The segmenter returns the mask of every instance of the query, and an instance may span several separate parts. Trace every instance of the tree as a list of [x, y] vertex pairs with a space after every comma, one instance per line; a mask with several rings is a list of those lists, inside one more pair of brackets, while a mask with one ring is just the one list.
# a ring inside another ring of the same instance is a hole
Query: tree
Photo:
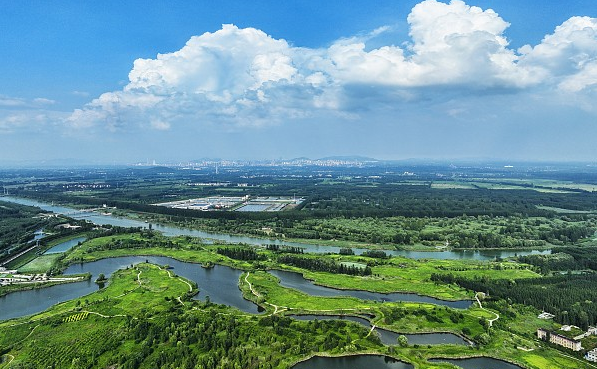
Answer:
[[397, 339], [398, 344], [402, 347], [407, 347], [408, 345], [408, 341], [407, 337], [403, 335], [399, 335], [399, 337]]
[[491, 337], [487, 333], [483, 333], [476, 336], [475, 339], [478, 343], [482, 345], [486, 345], [491, 341]]

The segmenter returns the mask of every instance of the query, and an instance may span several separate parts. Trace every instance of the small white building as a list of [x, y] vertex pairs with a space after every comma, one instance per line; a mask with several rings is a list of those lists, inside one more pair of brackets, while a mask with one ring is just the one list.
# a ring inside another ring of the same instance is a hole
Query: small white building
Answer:
[[552, 314], [546, 312], [542, 312], [538, 317], [540, 319], [553, 319], [555, 316]]
[[592, 362], [597, 362], [597, 348], [587, 352], [585, 356], [585, 359]]

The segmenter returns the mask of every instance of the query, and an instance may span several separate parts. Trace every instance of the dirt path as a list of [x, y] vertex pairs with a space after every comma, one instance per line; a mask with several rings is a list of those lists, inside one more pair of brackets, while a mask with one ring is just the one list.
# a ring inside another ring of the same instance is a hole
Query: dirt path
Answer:
[[[188, 285], [189, 289], [189, 292], [193, 292], [193, 288], [192, 284], [187, 281], [183, 278], [179, 277], [175, 277], [171, 272], [170, 270], [163, 268], [162, 267], [158, 265], [158, 269], [163, 270], [165, 270], [168, 274], [170, 279], [171, 278], [177, 278], [181, 281]], [[184, 303], [181, 298], [183, 296], [178, 296], [176, 299], [180, 304], [184, 306]]]
[[[269, 315], [274, 315], [278, 313], [278, 312], [282, 312], [288, 310], [289, 310], [289, 308], [284, 306], [280, 306], [264, 301], [264, 303], [270, 306], [274, 307], [274, 312]], [[248, 271], [247, 273], [244, 280], [248, 285], [253, 295], [257, 297], [262, 297], [253, 287], [251, 283], [248, 280], [249, 275], [250, 273]]]
[[9, 357], [10, 360], [8, 362], [4, 363], [0, 363], [0, 365], [4, 366], [8, 366], [15, 358], [14, 356], [9, 354], [5, 354], [4, 356]]
[[478, 294], [479, 294], [478, 291], [475, 295], [475, 298], [479, 305], [480, 309], [481, 309], [490, 313], [494, 314], [496, 317], [493, 319], [488, 319], [489, 327], [492, 327], [493, 323], [493, 322], [497, 321], [500, 317], [499, 314], [496, 313], [492, 311], [488, 310], [484, 308], [483, 307], [480, 300], [479, 301]]
[[92, 311], [82, 310], [82, 312], [85, 312], [91, 314], [97, 315], [104, 318], [124, 317], [126, 317], [127, 316], [122, 314], [110, 315], [106, 315], [96, 312]]

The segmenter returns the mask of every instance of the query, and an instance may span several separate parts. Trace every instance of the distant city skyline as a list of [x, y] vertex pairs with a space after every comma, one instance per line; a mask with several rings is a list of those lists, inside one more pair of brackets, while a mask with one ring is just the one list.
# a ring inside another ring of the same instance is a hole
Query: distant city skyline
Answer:
[[424, 159], [458, 160], [487, 158], [526, 161], [596, 161], [597, 150], [597, 4], [592, 0], [562, 2], [489, 0], [467, 1], [312, 1], [290, 2], [225, 0], [217, 3], [176, 1], [149, 6], [141, 1], [88, 3], [69, 0], [53, 2], [37, 1], [5, 2], [0, 5], [0, 75], [0, 164], [69, 162], [126, 164], [154, 159], [163, 162], [186, 161], [204, 157], [246, 160], [360, 155], [383, 160]]

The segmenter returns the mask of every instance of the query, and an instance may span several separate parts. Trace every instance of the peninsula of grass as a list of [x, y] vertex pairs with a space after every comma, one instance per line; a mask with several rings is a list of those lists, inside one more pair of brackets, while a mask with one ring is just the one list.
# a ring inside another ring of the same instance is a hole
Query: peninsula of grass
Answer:
[[[367, 301], [349, 297], [319, 297], [282, 287], [274, 276], [255, 267], [279, 267], [272, 252], [258, 251], [266, 259], [257, 261], [234, 260], [216, 253], [217, 246], [207, 246], [187, 237], [166, 238], [141, 233], [104, 237], [90, 240], [69, 253], [63, 262], [72, 263], [110, 257], [136, 255], [159, 255], [203, 264], [210, 262], [229, 265], [250, 271], [239, 279], [243, 295], [259, 303], [268, 310], [263, 316], [248, 315], [237, 310], [189, 299], [198, 287], [193, 284], [190, 292], [188, 282], [157, 266], [145, 263], [114, 273], [107, 287], [89, 295], [59, 304], [39, 314], [0, 323], [0, 349], [15, 357], [13, 364], [34, 368], [53, 363], [58, 367], [71, 367], [77, 358], [87, 360], [81, 367], [108, 367], [119, 362], [128, 362], [131, 352], [147, 353], [139, 357], [139, 367], [161, 366], [161, 351], [173, 358], [192, 357], [197, 362], [241, 359], [221, 355], [233, 352], [238, 347], [254, 357], [267, 358], [274, 368], [282, 369], [312, 355], [386, 354], [413, 364], [422, 369], [449, 368], [444, 364], [429, 363], [427, 359], [484, 356], [511, 361], [532, 369], [589, 368], [586, 364], [560, 354], [557, 350], [541, 346], [531, 339], [536, 322], [532, 319], [534, 312], [503, 317], [496, 328], [487, 329], [486, 320], [494, 318], [494, 314], [475, 306], [462, 310], [413, 302], [389, 302]], [[440, 295], [443, 287], [457, 296], [471, 297], [471, 293], [448, 286], [425, 282], [425, 278], [435, 272], [464, 273], [495, 278], [522, 278], [535, 275], [526, 266], [507, 263], [483, 262], [465, 264], [459, 261], [415, 261], [399, 258], [379, 260], [357, 256], [347, 257], [317, 255], [338, 261], [373, 264], [374, 277], [356, 277], [296, 269], [309, 278], [338, 287], [380, 290], [387, 283], [394, 283], [387, 289], [394, 290], [404, 283], [420, 278], [424, 282], [408, 289]], [[368, 330], [358, 324], [344, 321], [305, 322], [279, 316], [296, 313], [356, 315], [368, 314], [375, 325], [401, 333], [450, 332], [472, 338], [488, 334], [489, 342], [474, 348], [452, 345], [410, 346], [383, 346], [374, 335], [368, 336]], [[223, 336], [232, 337], [231, 347], [228, 351], [205, 344], [219, 345]], [[106, 249], [108, 245], [114, 247], [129, 242], [146, 247]], [[506, 326], [517, 326], [520, 331], [506, 331]], [[35, 342], [45, 342], [41, 349]], [[523, 347], [534, 351], [521, 350], [516, 347]]]
[[[531, 271], [527, 265], [509, 262], [470, 261], [452, 260], [416, 260], [400, 257], [393, 257], [389, 259], [377, 259], [360, 256], [318, 255], [304, 255], [308, 258], [329, 258], [334, 261], [373, 265], [373, 275], [364, 277], [320, 272], [314, 272], [303, 269], [278, 264], [274, 253], [264, 250], [258, 252], [265, 259], [258, 261], [262, 266], [270, 268], [281, 268], [301, 273], [304, 277], [322, 285], [340, 289], [366, 290], [380, 293], [403, 292], [424, 295], [446, 300], [472, 299], [475, 294], [454, 285], [431, 282], [431, 274], [459, 273], [471, 277], [485, 277], [499, 279], [513, 279], [537, 277], [537, 273]], [[159, 240], [163, 241], [166, 237], [155, 235], [149, 238], [145, 234], [136, 233], [96, 238], [87, 241], [67, 255], [62, 262], [65, 266], [70, 264], [93, 261], [104, 258], [128, 256], [166, 256], [182, 261], [202, 264], [217, 263], [245, 270], [251, 270], [255, 268], [254, 262], [233, 259], [216, 253], [219, 245], [205, 245], [186, 237], [168, 238], [169, 247], [153, 246]], [[142, 245], [137, 248], [110, 248], [109, 244], [125, 243], [129, 241]]]

